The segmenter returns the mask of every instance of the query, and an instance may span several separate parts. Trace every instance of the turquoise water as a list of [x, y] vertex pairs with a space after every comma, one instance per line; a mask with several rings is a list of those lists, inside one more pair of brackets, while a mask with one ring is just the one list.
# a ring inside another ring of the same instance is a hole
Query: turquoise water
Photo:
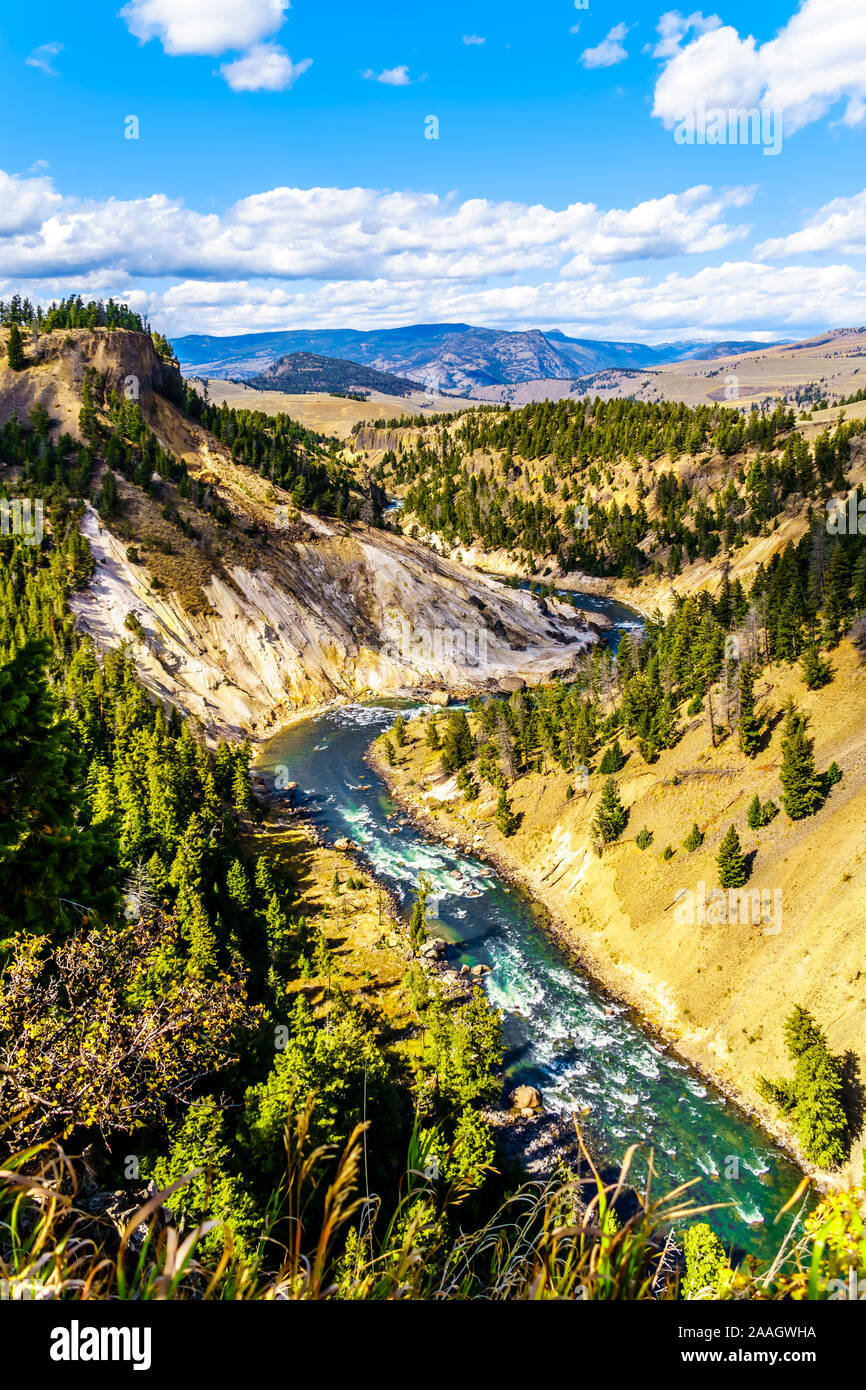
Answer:
[[[509, 1086], [525, 1081], [538, 1087], [548, 1108], [577, 1114], [591, 1151], [602, 1163], [618, 1163], [631, 1143], [653, 1149], [658, 1194], [687, 1179], [699, 1178], [692, 1201], [728, 1204], [708, 1218], [726, 1242], [765, 1258], [774, 1254], [792, 1217], [773, 1224], [775, 1215], [795, 1190], [803, 1174], [748, 1116], [659, 1042], [632, 1011], [617, 1003], [569, 963], [543, 930], [543, 916], [524, 894], [508, 886], [486, 864], [402, 824], [384, 782], [363, 763], [364, 751], [406, 703], [392, 701], [374, 705], [351, 705], [293, 725], [266, 744], [256, 769], [277, 799], [276, 782], [297, 781], [297, 801], [327, 842], [346, 835], [361, 846], [363, 859], [405, 908], [410, 904], [421, 872], [431, 881], [436, 932], [449, 941], [448, 959], [455, 965], [483, 963], [493, 968], [483, 981], [493, 1003], [503, 1011]], [[642, 1154], [632, 1176], [646, 1174], [646, 1156]]]

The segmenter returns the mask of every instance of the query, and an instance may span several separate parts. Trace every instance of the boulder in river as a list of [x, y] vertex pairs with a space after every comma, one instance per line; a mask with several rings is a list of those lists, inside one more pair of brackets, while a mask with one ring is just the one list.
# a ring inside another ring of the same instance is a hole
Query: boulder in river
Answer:
[[447, 707], [450, 702], [450, 696], [447, 690], [438, 689], [429, 692], [426, 698], [429, 703], [443, 707]]
[[528, 1085], [520, 1085], [511, 1093], [510, 1100], [513, 1106], [519, 1110], [526, 1112], [542, 1110], [544, 1108], [540, 1093], [536, 1088]]
[[348, 838], [344, 837], [340, 837], [334, 841], [334, 849], [341, 852], [351, 851], [357, 849], [355, 842]]
[[526, 682], [522, 677], [514, 676], [505, 676], [499, 682], [499, 687], [502, 692], [507, 693], [515, 693], [526, 689]]

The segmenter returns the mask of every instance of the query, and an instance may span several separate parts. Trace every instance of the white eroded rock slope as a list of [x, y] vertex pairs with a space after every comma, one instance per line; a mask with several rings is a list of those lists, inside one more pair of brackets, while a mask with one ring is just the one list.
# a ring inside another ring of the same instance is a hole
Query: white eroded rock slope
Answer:
[[[102, 648], [130, 642], [144, 684], [158, 696], [199, 717], [209, 732], [260, 735], [295, 711], [335, 700], [445, 688], [455, 693], [497, 688], [502, 681], [519, 676], [532, 684], [568, 667], [597, 634], [562, 604], [545, 604], [391, 533], [362, 526], [334, 526], [307, 515], [304, 538], [268, 545], [259, 568], [232, 567], [223, 575], [213, 574], [204, 591], [210, 611], [190, 614], [173, 593], [153, 590], [146, 571], [128, 560], [125, 547], [90, 509], [82, 523], [97, 565], [91, 584], [71, 601], [80, 624]], [[141, 641], [124, 625], [131, 611], [146, 632]]]

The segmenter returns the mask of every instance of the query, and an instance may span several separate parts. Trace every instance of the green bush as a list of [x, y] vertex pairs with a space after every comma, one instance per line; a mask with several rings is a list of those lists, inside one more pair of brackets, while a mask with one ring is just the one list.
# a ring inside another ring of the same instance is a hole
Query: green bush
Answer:
[[704, 835], [695, 821], [691, 830], [683, 842], [683, 847], [690, 853], [697, 851], [702, 846], [704, 839]]

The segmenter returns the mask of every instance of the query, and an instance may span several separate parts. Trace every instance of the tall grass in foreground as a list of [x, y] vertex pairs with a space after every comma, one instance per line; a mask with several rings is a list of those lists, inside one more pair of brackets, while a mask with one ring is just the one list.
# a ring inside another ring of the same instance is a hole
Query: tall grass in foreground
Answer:
[[593, 1168], [591, 1198], [574, 1177], [522, 1186], [480, 1228], [461, 1230], [459, 1217], [467, 1192], [458, 1188], [438, 1194], [417, 1165], [422, 1158], [413, 1139], [398, 1209], [378, 1231], [379, 1202], [361, 1192], [364, 1126], [357, 1127], [339, 1156], [310, 1144], [310, 1104], [286, 1128], [287, 1175], [269, 1207], [261, 1241], [252, 1256], [235, 1249], [227, 1232], [220, 1258], [204, 1261], [196, 1252], [213, 1221], [183, 1232], [165, 1221], [164, 1207], [186, 1178], [148, 1199], [122, 1227], [89, 1211], [79, 1188], [79, 1168], [56, 1144], [25, 1150], [0, 1170], [0, 1292], [8, 1298], [281, 1300], [288, 1299], [670, 1300], [682, 1297], [740, 1299], [824, 1299], [849, 1282], [851, 1270], [866, 1271], [866, 1194], [860, 1188], [830, 1196], [801, 1224], [796, 1213], [805, 1182], [781, 1212], [779, 1253], [769, 1270], [759, 1272], [749, 1260], [735, 1272], [724, 1260], [704, 1287], [691, 1270], [686, 1281], [670, 1231], [682, 1232], [710, 1209], [689, 1204], [689, 1183], [653, 1199], [648, 1180], [632, 1217], [620, 1223], [614, 1209], [625, 1188], [635, 1148], [627, 1151], [617, 1182], [605, 1184]]

